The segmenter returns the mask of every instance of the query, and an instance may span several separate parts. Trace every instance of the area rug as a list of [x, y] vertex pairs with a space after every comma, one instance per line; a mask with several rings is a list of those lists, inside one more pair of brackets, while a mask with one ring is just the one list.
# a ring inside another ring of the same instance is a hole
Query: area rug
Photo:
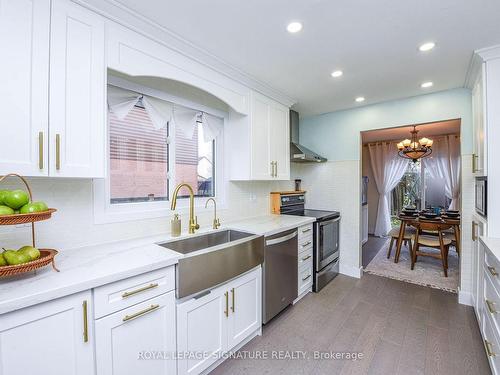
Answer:
[[[406, 246], [402, 246], [399, 262], [394, 264], [394, 257], [396, 245], [394, 244], [390, 259], [386, 259], [390, 240], [389, 238], [386, 243], [379, 251], [365, 269], [364, 272], [397, 280], [443, 290], [450, 292], [457, 293], [457, 289], [459, 281], [459, 258], [454, 248], [450, 246], [448, 262], [448, 277], [444, 277], [441, 260], [429, 257], [419, 256], [415, 265], [414, 270], [411, 270], [411, 260], [409, 251]], [[427, 252], [440, 252], [437, 249], [423, 248]]]

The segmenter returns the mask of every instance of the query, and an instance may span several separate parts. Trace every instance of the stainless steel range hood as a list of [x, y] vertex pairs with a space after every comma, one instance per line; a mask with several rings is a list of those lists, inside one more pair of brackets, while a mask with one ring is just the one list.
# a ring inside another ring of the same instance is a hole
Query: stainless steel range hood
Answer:
[[291, 139], [290, 146], [290, 160], [293, 162], [324, 162], [328, 160], [307, 148], [303, 146], [298, 143], [299, 137], [299, 115], [296, 111], [290, 110], [290, 135]]

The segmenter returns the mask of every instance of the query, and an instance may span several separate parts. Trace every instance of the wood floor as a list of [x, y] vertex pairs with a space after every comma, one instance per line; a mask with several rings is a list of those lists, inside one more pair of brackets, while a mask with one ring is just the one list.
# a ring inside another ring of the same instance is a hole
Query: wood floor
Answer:
[[375, 256], [386, 242], [387, 242], [388, 238], [382, 238], [369, 235], [367, 242], [362, 246], [362, 265], [364, 269], [372, 261]]
[[[318, 294], [310, 293], [295, 306], [291, 307], [264, 327], [263, 335], [254, 339], [242, 348], [240, 352], [266, 351], [270, 357], [273, 351], [285, 350], [294, 351], [305, 351], [308, 358], [299, 360], [259, 359], [228, 359], [211, 373], [216, 375], [263, 374], [351, 374], [410, 375], [414, 374], [445, 375], [473, 374], [482, 375], [491, 374], [472, 308], [458, 304], [454, 294], [367, 274], [360, 280], [340, 275]], [[354, 360], [313, 359], [314, 351], [355, 352], [363, 353], [363, 359]]]

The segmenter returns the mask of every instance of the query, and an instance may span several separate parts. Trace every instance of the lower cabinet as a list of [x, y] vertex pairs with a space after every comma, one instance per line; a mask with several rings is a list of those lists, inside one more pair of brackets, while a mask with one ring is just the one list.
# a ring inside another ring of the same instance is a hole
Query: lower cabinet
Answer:
[[97, 375], [116, 375], [129, 374], [156, 375], [160, 374], [165, 375], [176, 374], [176, 363], [175, 359], [176, 343], [175, 333], [176, 329], [175, 322], [175, 291], [161, 295], [99, 319], [95, 321], [96, 343]]
[[261, 307], [261, 267], [212, 290], [198, 298], [194, 298], [177, 305], [177, 328], [178, 374], [199, 374], [216, 362], [224, 353], [234, 348], [261, 327], [262, 318]]
[[91, 291], [86, 291], [5, 314], [0, 315], [0, 375], [26, 375], [30, 374], [45, 375], [63, 374], [68, 375], [91, 375], [95, 373], [94, 366], [92, 303]]

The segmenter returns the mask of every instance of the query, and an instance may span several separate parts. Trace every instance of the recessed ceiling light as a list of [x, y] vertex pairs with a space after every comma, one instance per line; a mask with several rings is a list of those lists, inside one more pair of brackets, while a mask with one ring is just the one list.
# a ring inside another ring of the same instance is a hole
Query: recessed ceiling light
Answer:
[[433, 82], [429, 81], [427, 82], [425, 82], [421, 84], [421, 88], [429, 88], [433, 86]]
[[331, 74], [332, 77], [337, 78], [343, 75], [343, 72], [340, 70], [335, 70], [337, 71], [333, 71]]
[[363, 97], [358, 97], [354, 100], [359, 103], [365, 101], [365, 98]]
[[290, 22], [287, 27], [287, 31], [291, 33], [296, 33], [302, 30], [303, 27], [301, 23], [299, 22]]
[[427, 42], [419, 46], [419, 50], [422, 52], [430, 51], [431, 50], [435, 47], [435, 43], [433, 42]]

